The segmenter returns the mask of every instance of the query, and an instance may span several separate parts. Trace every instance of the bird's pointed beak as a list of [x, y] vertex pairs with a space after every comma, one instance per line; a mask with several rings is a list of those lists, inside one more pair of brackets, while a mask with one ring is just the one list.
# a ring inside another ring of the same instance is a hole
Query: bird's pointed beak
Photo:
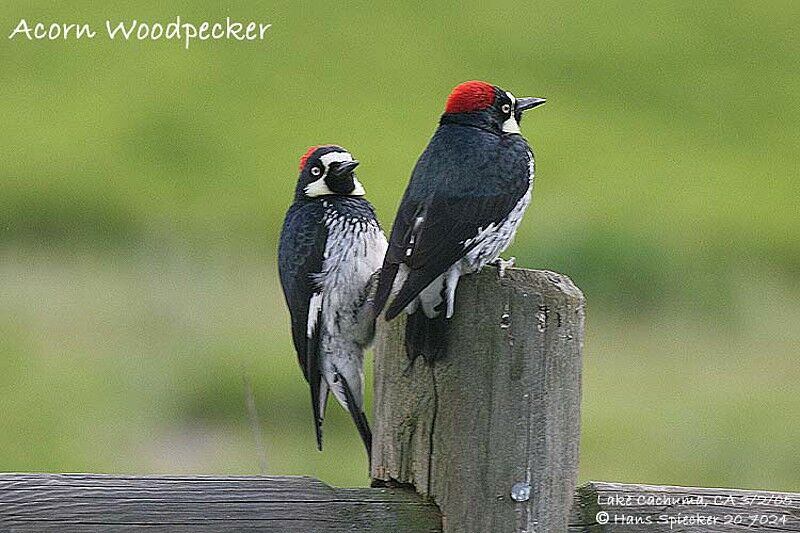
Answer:
[[330, 175], [334, 177], [339, 177], [344, 176], [350, 173], [359, 165], [360, 161], [356, 160], [341, 162], [336, 162], [332, 163], [329, 171]]
[[516, 109], [521, 112], [528, 110], [541, 105], [545, 103], [547, 99], [541, 98], [530, 97], [528, 98], [518, 98], [516, 102]]

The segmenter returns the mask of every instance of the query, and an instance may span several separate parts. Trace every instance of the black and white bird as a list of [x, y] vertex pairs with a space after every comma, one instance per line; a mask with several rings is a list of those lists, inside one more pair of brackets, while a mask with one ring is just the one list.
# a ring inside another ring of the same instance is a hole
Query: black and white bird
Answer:
[[279, 245], [279, 272], [284, 295], [290, 312], [293, 341], [302, 370], [310, 387], [318, 450], [322, 448], [322, 425], [329, 391], [350, 414], [370, 456], [371, 434], [363, 409], [364, 393], [363, 353], [374, 337], [374, 309], [366, 304], [377, 284], [377, 274], [386, 251], [387, 243], [372, 206], [364, 197], [365, 191], [353, 172], [359, 161], [341, 146], [326, 145], [312, 147], [302, 156], [294, 200], [285, 217]]
[[412, 360], [421, 355], [429, 359], [438, 357], [445, 348], [444, 319], [453, 317], [455, 293], [460, 276], [477, 271], [487, 264], [496, 260], [512, 241], [524, 213], [530, 202], [534, 177], [534, 153], [520, 133], [521, 113], [544, 103], [543, 98], [517, 98], [508, 91], [481, 81], [469, 81], [456, 86], [449, 96], [437, 130], [416, 164], [394, 222], [374, 304], [379, 313], [393, 293], [394, 297], [385, 312], [386, 319], [390, 320], [404, 310], [409, 314], [406, 330], [407, 349]]

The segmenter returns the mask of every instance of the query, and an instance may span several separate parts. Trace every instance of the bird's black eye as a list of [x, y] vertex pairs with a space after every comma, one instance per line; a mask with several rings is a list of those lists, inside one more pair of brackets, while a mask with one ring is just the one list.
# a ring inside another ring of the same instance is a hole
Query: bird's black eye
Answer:
[[321, 170], [319, 166], [313, 166], [311, 170], [311, 174], [314, 176], [318, 176], [321, 174]]
[[511, 108], [510, 104], [507, 103], [502, 105], [501, 110], [504, 114], [509, 114]]

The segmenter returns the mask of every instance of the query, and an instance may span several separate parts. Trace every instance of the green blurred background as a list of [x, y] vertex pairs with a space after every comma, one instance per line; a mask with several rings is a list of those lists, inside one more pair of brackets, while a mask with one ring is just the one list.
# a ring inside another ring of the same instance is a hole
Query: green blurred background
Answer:
[[[324, 453], [316, 452], [305, 384], [295, 363], [275, 267], [276, 238], [295, 185], [297, 159], [309, 144], [344, 144], [363, 162], [358, 174], [388, 228], [412, 166], [432, 133], [451, 86], [469, 79], [485, 79], [523, 96], [547, 96], [548, 105], [529, 114], [521, 127], [538, 154], [534, 202], [510, 251], [520, 265], [565, 272], [585, 291], [588, 302], [580, 479], [800, 490], [800, 369], [800, 217], [798, 213], [800, 2], [460, 2], [458, 7], [434, 4], [249, 2], [116, 2], [3, 1], [0, 20], [0, 287], [0, 470], [165, 473], [258, 473], [264, 469], [244, 399], [248, 383], [258, 411], [267, 473], [312, 475], [341, 486], [366, 484], [366, 460], [347, 416], [330, 404]], [[178, 15], [197, 24], [226, 17], [272, 23], [265, 42], [194, 42], [188, 51], [178, 42], [77, 41], [7, 40], [18, 21], [89, 22], [101, 31], [106, 18], [168, 22]]]

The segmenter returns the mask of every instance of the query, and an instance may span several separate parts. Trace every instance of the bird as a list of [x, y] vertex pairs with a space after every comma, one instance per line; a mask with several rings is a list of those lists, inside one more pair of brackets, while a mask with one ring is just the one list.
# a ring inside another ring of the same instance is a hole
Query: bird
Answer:
[[367, 303], [373, 297], [387, 242], [372, 205], [364, 198], [365, 190], [353, 171], [360, 164], [350, 152], [338, 145], [320, 145], [309, 148], [301, 157], [294, 199], [286, 214], [280, 235], [278, 257], [279, 277], [290, 316], [292, 337], [299, 363], [310, 389], [317, 448], [322, 451], [322, 428], [329, 392], [349, 412], [370, 458], [372, 437], [364, 409], [364, 352], [374, 338], [375, 317]]
[[446, 320], [453, 316], [456, 289], [460, 276], [478, 271], [487, 264], [495, 262], [510, 244], [531, 200], [535, 167], [533, 150], [521, 135], [520, 124], [524, 112], [544, 104], [545, 98], [517, 98], [510, 92], [485, 82], [474, 80], [459, 84], [449, 94], [437, 129], [415, 165], [394, 221], [373, 304], [377, 315], [383, 310], [389, 298], [394, 297], [385, 312], [385, 319], [390, 321], [404, 310], [408, 315], [406, 326], [406, 350], [412, 362], [421, 354], [430, 362], [445, 354], [447, 339]]

